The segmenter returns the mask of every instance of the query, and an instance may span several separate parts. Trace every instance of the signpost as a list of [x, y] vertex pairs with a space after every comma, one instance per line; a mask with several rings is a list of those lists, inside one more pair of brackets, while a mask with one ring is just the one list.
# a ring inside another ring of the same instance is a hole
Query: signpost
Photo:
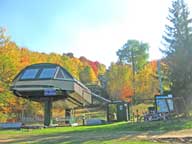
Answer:
[[55, 96], [56, 94], [56, 90], [54, 89], [45, 89], [44, 92], [44, 96]]
[[169, 95], [156, 95], [155, 98], [156, 108], [157, 112], [161, 113], [172, 112], [174, 111], [173, 97], [170, 93]]

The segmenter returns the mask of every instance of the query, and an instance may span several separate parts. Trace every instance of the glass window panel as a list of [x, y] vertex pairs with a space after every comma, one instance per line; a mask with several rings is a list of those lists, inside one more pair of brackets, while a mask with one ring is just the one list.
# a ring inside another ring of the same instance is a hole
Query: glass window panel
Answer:
[[39, 70], [40, 69], [26, 69], [21, 77], [21, 80], [28, 79], [34, 79], [36, 76]]
[[40, 79], [44, 79], [45, 77], [45, 79], [49, 78], [53, 78], [56, 70], [56, 68], [44, 68], [41, 73], [39, 77]]
[[64, 76], [64, 75], [61, 69], [59, 69], [59, 73], [58, 71], [56, 78], [62, 78], [63, 80]]
[[64, 75], [65, 78], [68, 79], [72, 79], [72, 77], [65, 71], [63, 71]]

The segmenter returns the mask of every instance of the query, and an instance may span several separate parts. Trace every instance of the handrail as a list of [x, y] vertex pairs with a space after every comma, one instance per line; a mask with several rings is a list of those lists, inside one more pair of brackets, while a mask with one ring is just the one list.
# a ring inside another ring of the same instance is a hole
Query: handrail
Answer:
[[112, 101], [103, 97], [100, 96], [92, 92], [91, 95], [104, 101], [108, 103], [111, 103]]

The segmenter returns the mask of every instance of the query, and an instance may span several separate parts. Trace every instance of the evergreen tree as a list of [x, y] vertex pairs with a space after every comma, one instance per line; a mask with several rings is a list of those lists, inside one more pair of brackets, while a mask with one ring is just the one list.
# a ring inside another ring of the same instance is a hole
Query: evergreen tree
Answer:
[[169, 12], [168, 19], [170, 23], [166, 27], [165, 35], [163, 36], [165, 49], [162, 50], [166, 57], [166, 61], [169, 68], [169, 78], [171, 82], [171, 89], [173, 94], [177, 97], [183, 97], [186, 102], [190, 102], [191, 91], [192, 85], [192, 72], [191, 74], [192, 68], [192, 44], [191, 29], [190, 25], [192, 21], [189, 17], [189, 12], [187, 6], [184, 2], [184, 0], [177, 0], [172, 2], [172, 6], [173, 7], [169, 8]]

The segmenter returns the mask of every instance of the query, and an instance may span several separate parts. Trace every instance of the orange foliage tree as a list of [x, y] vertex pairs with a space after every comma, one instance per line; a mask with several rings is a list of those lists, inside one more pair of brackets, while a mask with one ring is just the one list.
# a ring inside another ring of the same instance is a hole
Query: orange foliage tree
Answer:
[[152, 61], [150, 62], [144, 66], [144, 68], [136, 74], [135, 79], [135, 84], [136, 92], [135, 90], [136, 95], [136, 99], [138, 99], [138, 102], [143, 99], [154, 99], [154, 95], [159, 93], [159, 83], [157, 75], [157, 61]]
[[110, 67], [106, 75], [107, 83], [107, 91], [111, 99], [120, 100], [130, 101], [133, 94], [132, 79], [132, 70], [130, 66], [125, 64], [115, 64], [113, 63]]
[[[64, 54], [62, 55], [54, 53], [49, 54], [36, 52], [30, 50], [26, 48], [20, 47], [15, 43], [11, 41], [9, 37], [7, 37], [5, 33], [5, 29], [0, 28], [0, 122], [18, 120], [20, 114], [25, 110], [24, 114], [25, 112], [29, 117], [29, 115], [34, 116], [35, 114], [40, 115], [42, 114], [42, 110], [36, 110], [42, 107], [40, 104], [28, 101], [14, 96], [9, 90], [9, 86], [11, 82], [18, 72], [22, 70], [26, 66], [37, 63], [55, 63], [60, 65], [66, 68], [76, 79], [80, 80], [80, 73], [86, 73], [86, 68], [89, 67], [88, 75], [81, 76], [81, 80], [90, 83], [95, 83], [98, 79], [98, 74], [104, 74], [106, 69], [104, 65], [97, 62], [93, 62], [85, 58], [85, 62], [81, 59], [75, 58], [72, 53]], [[88, 76], [88, 80], [84, 79]]]

